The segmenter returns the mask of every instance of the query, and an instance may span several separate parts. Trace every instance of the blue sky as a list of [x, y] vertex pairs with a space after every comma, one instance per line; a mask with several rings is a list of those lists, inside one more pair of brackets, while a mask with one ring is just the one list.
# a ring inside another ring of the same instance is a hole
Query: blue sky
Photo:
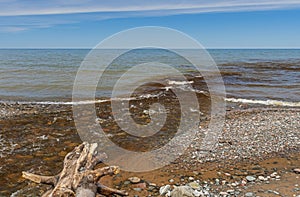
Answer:
[[204, 47], [211, 48], [300, 48], [300, 0], [206, 0], [170, 0], [166, 1], [156, 0], [149, 1], [143, 0], [84, 0], [72, 0], [68, 1], [56, 0], [49, 1], [23, 0], [0, 0], [0, 48], [92, 48], [106, 37], [125, 29], [141, 26], [161, 26], [173, 28], [188, 34], [198, 40]]

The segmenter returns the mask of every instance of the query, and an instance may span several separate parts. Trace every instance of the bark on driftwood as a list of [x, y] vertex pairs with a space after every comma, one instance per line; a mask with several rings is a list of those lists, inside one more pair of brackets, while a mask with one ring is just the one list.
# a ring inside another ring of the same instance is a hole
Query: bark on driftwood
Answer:
[[97, 144], [90, 144], [85, 142], [78, 146], [73, 149], [73, 151], [67, 154], [64, 160], [64, 166], [62, 171], [58, 175], [52, 176], [43, 176], [30, 173], [26, 172], [23, 172], [23, 177], [37, 183], [41, 183], [53, 185], [53, 189], [50, 190], [43, 194], [43, 197], [70, 197], [68, 196], [85, 197], [106, 196], [110, 196], [113, 194], [117, 194], [123, 196], [129, 195], [124, 191], [114, 189], [103, 185], [98, 182], [100, 178], [106, 175], [114, 175], [119, 173], [119, 167], [115, 166], [111, 166], [95, 169], [94, 168], [97, 164], [103, 161], [107, 156], [103, 153], [101, 154], [96, 151]]

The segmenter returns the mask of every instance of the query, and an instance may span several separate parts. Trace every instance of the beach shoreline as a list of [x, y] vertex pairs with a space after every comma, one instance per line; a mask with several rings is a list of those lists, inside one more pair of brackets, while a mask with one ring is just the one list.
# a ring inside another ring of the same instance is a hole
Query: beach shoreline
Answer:
[[[300, 109], [287, 107], [266, 107], [259, 105], [251, 105], [239, 103], [228, 105], [225, 124], [216, 148], [203, 158], [196, 157], [199, 149], [199, 141], [203, 133], [196, 139], [182, 156], [171, 164], [155, 171], [142, 173], [121, 172], [119, 176], [114, 177], [112, 181], [107, 179], [101, 180], [111, 186], [128, 190], [131, 196], [135, 195], [144, 196], [150, 195], [155, 196], [159, 194], [159, 188], [164, 185], [183, 185], [193, 181], [188, 178], [190, 177], [201, 182], [207, 181], [211, 188], [210, 192], [219, 192], [230, 190], [238, 191], [237, 196], [243, 196], [247, 192], [253, 192], [260, 196], [271, 196], [267, 189], [276, 191], [276, 186], [286, 184], [286, 180], [290, 179], [290, 189], [280, 189], [281, 196], [300, 195], [299, 190], [295, 190], [299, 175], [294, 173], [292, 169], [300, 167], [299, 155], [300, 145]], [[21, 171], [28, 171], [39, 174], [52, 175], [58, 173], [61, 169], [64, 156], [76, 146], [81, 143], [73, 121], [72, 106], [68, 105], [43, 105], [21, 104], [0, 104], [2, 110], [0, 114], [1, 135], [1, 144], [2, 148], [0, 160], [3, 164], [0, 169], [1, 175], [1, 195], [7, 196], [13, 194], [13, 196], [40, 195], [48, 187], [30, 183], [21, 178]], [[130, 176], [139, 176], [146, 184], [147, 188], [135, 189], [136, 185], [126, 182]], [[270, 176], [275, 171], [283, 178], [265, 181], [259, 181], [258, 176]], [[257, 180], [243, 186], [239, 184], [245, 179], [247, 175], [255, 176]], [[226, 184], [215, 185], [216, 178], [221, 182], [225, 180]], [[201, 129], [205, 129], [205, 118]], [[237, 182], [236, 186], [228, 185]], [[152, 188], [148, 183], [154, 183]], [[229, 172], [230, 176], [224, 175]], [[171, 178], [175, 181], [170, 182]]]

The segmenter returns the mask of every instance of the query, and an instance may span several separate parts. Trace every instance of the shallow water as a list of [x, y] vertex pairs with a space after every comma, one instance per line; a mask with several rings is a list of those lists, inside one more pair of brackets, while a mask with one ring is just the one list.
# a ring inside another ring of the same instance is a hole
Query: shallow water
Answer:
[[[32, 183], [21, 178], [21, 172], [26, 171], [46, 175], [56, 175], [62, 168], [63, 159], [65, 155], [81, 142], [81, 139], [77, 132], [78, 127], [75, 127], [72, 109], [72, 105], [16, 104], [12, 104], [8, 106], [3, 106], [6, 104], [0, 104], [1, 107], [10, 110], [14, 110], [19, 109], [22, 113], [8, 117], [4, 116], [0, 117], [0, 148], [1, 152], [0, 157], [0, 196], [40, 196], [48, 187]], [[147, 124], [151, 121], [150, 114], [159, 112], [150, 111], [149, 107], [154, 103], [160, 103], [165, 107], [166, 121], [163, 126], [155, 135], [148, 137], [138, 137], [129, 134], [118, 126], [112, 114], [111, 103], [107, 101], [96, 104], [96, 109], [97, 117], [95, 121], [99, 124], [106, 135], [112, 142], [127, 150], [139, 152], [143, 152], [157, 149], [168, 143], [178, 131], [178, 125], [183, 114], [180, 111], [178, 100], [174, 97], [170, 91], [166, 91], [158, 97], [143, 98], [130, 101], [130, 112], [132, 117], [137, 124], [143, 125]], [[209, 114], [210, 101], [208, 97], [198, 94], [199, 102], [203, 104], [201, 111], [206, 114]], [[91, 112], [85, 108], [88, 104], [82, 106], [82, 112], [81, 121], [88, 121]], [[106, 144], [100, 138], [98, 142], [101, 148], [105, 148]], [[204, 120], [206, 116], [202, 115], [200, 119]], [[93, 133], [86, 133], [92, 138]], [[92, 128], [86, 129], [87, 132]]]

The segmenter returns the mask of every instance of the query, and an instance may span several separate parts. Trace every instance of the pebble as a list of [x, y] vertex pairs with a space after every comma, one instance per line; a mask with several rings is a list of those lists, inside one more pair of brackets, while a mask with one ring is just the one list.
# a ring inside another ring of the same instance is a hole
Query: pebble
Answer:
[[222, 196], [227, 196], [229, 194], [226, 192], [220, 192], [219, 195]]
[[137, 188], [145, 189], [147, 187], [146, 183], [142, 182], [144, 183], [139, 183], [134, 186]]
[[277, 172], [275, 172], [270, 175], [271, 178], [275, 178], [277, 176]]
[[149, 187], [150, 186], [156, 187], [157, 185], [154, 183], [149, 183]]
[[136, 177], [131, 177], [127, 179], [129, 180], [129, 181], [134, 184], [137, 183], [138, 183], [142, 180], [140, 178]]
[[256, 180], [256, 178], [252, 176], [246, 176], [246, 180], [250, 182], [252, 182]]
[[189, 177], [188, 180], [190, 181], [194, 181], [194, 177]]
[[143, 190], [140, 188], [134, 188], [132, 189], [139, 192]]
[[193, 192], [193, 191], [190, 187], [186, 186], [178, 186], [180, 187], [176, 187], [171, 191], [170, 196], [173, 197], [194, 197]]
[[232, 183], [231, 185], [232, 187], [236, 187], [238, 185], [236, 183]]
[[266, 180], [265, 177], [262, 176], [258, 176], [258, 179], [261, 181], [265, 181]]
[[224, 175], [229, 177], [230, 176], [232, 175], [229, 173], [224, 173]]
[[227, 193], [232, 194], [234, 194], [235, 190], [227, 190]]
[[300, 168], [295, 168], [297, 169], [293, 169], [293, 172], [297, 174], [300, 174]]
[[169, 190], [170, 192], [171, 186], [170, 185], [167, 185], [160, 187], [159, 191], [160, 195], [164, 195], [168, 193]]
[[255, 196], [254, 193], [251, 192], [247, 192], [245, 195], [245, 197], [254, 197]]
[[279, 195], [280, 195], [280, 193], [276, 191], [273, 191], [274, 194]]
[[194, 189], [193, 194], [195, 197], [199, 197], [202, 196], [200, 197], [204, 196], [204, 193], [201, 191], [195, 190]]
[[200, 188], [200, 187], [199, 183], [195, 182], [191, 182], [188, 184], [192, 189], [199, 190]]

